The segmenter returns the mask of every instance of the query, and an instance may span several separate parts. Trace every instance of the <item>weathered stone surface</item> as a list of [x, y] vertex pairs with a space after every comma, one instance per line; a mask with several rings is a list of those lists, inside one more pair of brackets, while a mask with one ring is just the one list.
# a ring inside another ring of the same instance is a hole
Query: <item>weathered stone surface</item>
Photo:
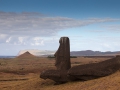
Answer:
[[69, 68], [68, 74], [68, 78], [71, 80], [88, 80], [97, 78], [109, 75], [115, 72], [120, 69], [120, 56], [116, 56], [116, 57], [99, 63], [88, 64], [84, 65], [75, 66], [70, 69]]
[[68, 81], [67, 72], [68, 71], [56, 70], [46, 70], [42, 72], [40, 76], [40, 78], [47, 79], [51, 79], [55, 81], [55, 82], [61, 84], [59, 83], [64, 83]]
[[60, 45], [58, 49], [54, 55], [56, 60], [55, 65], [57, 68], [57, 70], [67, 70], [71, 68], [70, 57], [70, 49], [69, 38], [67, 37], [61, 37], [59, 41]]
[[67, 72], [71, 67], [70, 58], [70, 49], [69, 38], [67, 37], [61, 37], [59, 41], [60, 44], [58, 49], [54, 55], [55, 57], [56, 62], [55, 60], [55, 65], [57, 69], [58, 70], [46, 70], [41, 73], [40, 78], [47, 79], [51, 79], [55, 81], [56, 83], [61, 84], [59, 83], [64, 83], [68, 81]]

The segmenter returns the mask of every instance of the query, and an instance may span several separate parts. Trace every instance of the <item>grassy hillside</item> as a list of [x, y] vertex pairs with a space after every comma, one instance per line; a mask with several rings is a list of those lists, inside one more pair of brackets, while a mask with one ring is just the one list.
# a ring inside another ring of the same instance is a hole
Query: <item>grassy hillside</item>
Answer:
[[[0, 90], [68, 90], [66, 89], [73, 90], [119, 90], [120, 86], [120, 71], [118, 71], [115, 73], [109, 76], [104, 77], [97, 79], [86, 81], [81, 81], [69, 82], [64, 84], [58, 85], [54, 85], [54, 81], [47, 79], [49, 80], [44, 80], [40, 78], [39, 77], [41, 71], [47, 69], [55, 69], [54, 62], [55, 62], [54, 58], [34, 58], [24, 59], [17, 58], [13, 59], [0, 59]], [[106, 58], [89, 58], [80, 57], [76, 58], [72, 58], [71, 60], [72, 66], [84, 64], [89, 63], [96, 63], [108, 59]]]

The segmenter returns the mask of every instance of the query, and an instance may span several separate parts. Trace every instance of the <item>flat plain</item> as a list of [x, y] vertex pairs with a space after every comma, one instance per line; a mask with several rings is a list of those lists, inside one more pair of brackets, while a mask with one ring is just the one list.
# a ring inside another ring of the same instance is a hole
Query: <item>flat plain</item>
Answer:
[[[41, 72], [41, 71], [49, 69], [56, 69], [54, 65], [55, 61], [55, 59], [53, 58], [39, 57], [36, 57], [32, 58], [22, 58], [4, 59], [6, 58], [0, 59], [0, 90], [68, 90], [66, 89], [73, 90], [120, 90], [120, 72], [119, 70], [113, 74], [105, 77], [102, 77], [100, 78], [87, 81], [80, 81], [68, 82], [64, 84], [58, 85], [54, 85], [55, 82], [51, 80], [47, 79], [48, 80], [44, 80], [39, 77]], [[108, 59], [110, 58], [90, 58], [78, 57], [76, 58], [71, 58], [71, 63], [72, 67], [78, 65], [86, 64], [91, 63], [97, 63]]]

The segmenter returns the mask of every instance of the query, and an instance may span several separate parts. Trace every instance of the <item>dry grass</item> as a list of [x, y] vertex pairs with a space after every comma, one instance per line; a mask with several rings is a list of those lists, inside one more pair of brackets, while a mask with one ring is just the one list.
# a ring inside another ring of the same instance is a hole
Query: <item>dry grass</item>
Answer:
[[[120, 90], [120, 71], [118, 71], [115, 73], [109, 76], [104, 77], [97, 79], [86, 81], [82, 82], [84, 81], [69, 82], [64, 84], [58, 85], [54, 85], [54, 81], [50, 80], [44, 80], [40, 78], [39, 77], [41, 71], [47, 69], [55, 69], [54, 62], [55, 62], [54, 58], [49, 59], [47, 58], [42, 58], [20, 59], [16, 58], [14, 59], [0, 59], [0, 90], [68, 90], [66, 89], [73, 90]], [[78, 58], [72, 58], [71, 60], [72, 66], [89, 63], [94, 63], [99, 62], [107, 59], [105, 58], [88, 58], [80, 57]]]

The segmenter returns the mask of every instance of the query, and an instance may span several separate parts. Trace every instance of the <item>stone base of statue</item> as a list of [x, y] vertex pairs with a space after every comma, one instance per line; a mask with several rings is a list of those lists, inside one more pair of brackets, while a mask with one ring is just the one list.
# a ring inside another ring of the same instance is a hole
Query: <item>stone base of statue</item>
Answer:
[[58, 84], [61, 84], [67, 82], [68, 82], [67, 71], [55, 70], [46, 70], [42, 72], [40, 76], [40, 78], [46, 79], [50, 79], [55, 81], [57, 85]]

